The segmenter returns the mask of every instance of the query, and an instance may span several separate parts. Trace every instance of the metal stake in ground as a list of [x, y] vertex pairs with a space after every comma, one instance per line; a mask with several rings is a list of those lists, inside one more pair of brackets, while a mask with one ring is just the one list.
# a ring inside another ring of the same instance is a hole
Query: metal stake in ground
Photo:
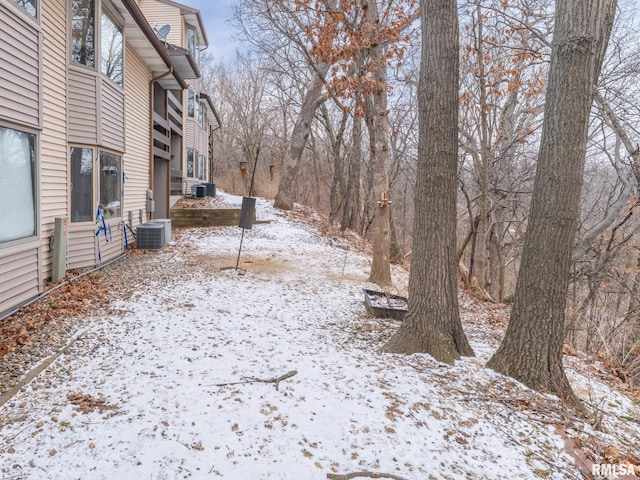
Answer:
[[252, 228], [256, 199], [252, 198], [252, 194], [260, 150], [260, 143], [245, 146], [244, 148], [245, 152], [249, 147], [256, 147], [256, 151], [254, 164], [248, 197], [243, 197], [242, 206], [240, 216], [239, 226], [242, 230], [240, 245], [235, 269], [238, 270], [245, 231], [245, 229], [250, 229]]

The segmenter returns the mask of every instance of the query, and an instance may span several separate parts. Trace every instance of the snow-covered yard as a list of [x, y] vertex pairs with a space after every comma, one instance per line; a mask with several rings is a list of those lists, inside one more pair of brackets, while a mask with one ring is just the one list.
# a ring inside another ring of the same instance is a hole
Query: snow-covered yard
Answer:
[[[368, 287], [368, 256], [323, 237], [304, 223], [276, 214], [266, 201], [258, 201], [258, 218], [272, 222], [255, 226], [245, 235], [241, 265], [246, 275], [225, 267], [235, 266], [240, 238], [239, 228], [197, 229], [181, 232], [176, 245], [147, 258], [160, 264], [171, 275], [148, 279], [131, 299], [114, 303], [112, 312], [95, 318], [60, 357], [0, 409], [0, 478], [109, 479], [223, 478], [228, 479], [324, 479], [330, 473], [380, 472], [408, 479], [484, 479], [583, 478], [557, 426], [568, 418], [557, 400], [533, 393], [481, 366], [495, 348], [487, 339], [486, 327], [474, 317], [471, 306], [462, 301], [464, 323], [478, 357], [460, 360], [454, 367], [442, 366], [426, 355], [403, 357], [376, 353], [399, 323], [369, 317], [364, 309], [362, 287]], [[639, 417], [638, 406], [600, 384], [592, 385], [575, 370], [576, 383], [585, 391], [596, 392], [618, 414]], [[407, 273], [399, 269], [393, 273], [401, 294], [406, 292]], [[626, 440], [636, 446], [640, 439], [632, 426]], [[241, 199], [224, 195], [227, 202], [238, 203]]]

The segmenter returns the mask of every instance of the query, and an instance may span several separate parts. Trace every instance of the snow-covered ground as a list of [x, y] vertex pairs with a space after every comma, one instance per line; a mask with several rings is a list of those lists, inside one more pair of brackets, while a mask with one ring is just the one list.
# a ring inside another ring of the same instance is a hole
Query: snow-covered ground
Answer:
[[[245, 234], [241, 264], [247, 274], [223, 267], [235, 266], [240, 238], [240, 228], [196, 229], [182, 232], [172, 251], [150, 256], [150, 261], [165, 261], [168, 271], [183, 271], [189, 263], [199, 266], [192, 275], [176, 275], [175, 282], [149, 280], [130, 301], [118, 301], [110, 314], [96, 319], [60, 357], [0, 409], [0, 478], [59, 479], [157, 479], [198, 478], [311, 480], [327, 478], [327, 473], [381, 472], [408, 479], [485, 479], [582, 478], [553, 422], [530, 418], [531, 399], [544, 398], [481, 366], [492, 350], [479, 336], [469, 335], [479, 358], [461, 360], [453, 367], [443, 366], [424, 354], [405, 357], [376, 353], [399, 323], [367, 317], [361, 288], [366, 287], [370, 259], [355, 250], [334, 245], [305, 224], [277, 215], [266, 201], [258, 201], [258, 219], [272, 222], [257, 225]], [[394, 271], [396, 285], [406, 292], [406, 271]], [[637, 405], [616, 397], [625, 410], [637, 414]], [[225, 202], [238, 203], [241, 199], [225, 195]]]

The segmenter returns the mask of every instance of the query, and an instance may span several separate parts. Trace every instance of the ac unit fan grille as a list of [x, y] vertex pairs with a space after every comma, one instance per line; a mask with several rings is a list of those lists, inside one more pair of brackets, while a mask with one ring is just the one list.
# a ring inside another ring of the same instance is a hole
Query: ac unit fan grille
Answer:
[[165, 237], [164, 233], [165, 229], [163, 224], [145, 223], [137, 227], [136, 240], [137, 248], [143, 250], [161, 250], [165, 242]]

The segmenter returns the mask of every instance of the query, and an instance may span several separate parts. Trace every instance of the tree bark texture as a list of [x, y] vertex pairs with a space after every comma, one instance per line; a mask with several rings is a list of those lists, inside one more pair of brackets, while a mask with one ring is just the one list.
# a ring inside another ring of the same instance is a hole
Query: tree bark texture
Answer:
[[542, 135], [529, 219], [509, 325], [502, 344], [486, 366], [509, 376], [536, 390], [553, 393], [565, 399], [576, 400], [563, 368], [562, 356], [564, 335], [565, 311], [570, 274], [572, 249], [579, 217], [579, 205], [587, 143], [589, 116], [602, 55], [598, 55], [610, 32], [604, 21], [612, 4], [615, 9], [615, 0], [557, 0], [556, 17]]
[[301, 110], [293, 129], [283, 164], [283, 170], [277, 194], [274, 203], [274, 207], [283, 210], [293, 210], [294, 187], [298, 172], [299, 163], [305, 149], [317, 107], [326, 99], [323, 90], [322, 78], [326, 76], [329, 66], [322, 63], [314, 73], [302, 104]]
[[479, 223], [477, 231], [473, 273], [481, 290], [486, 290], [489, 277], [488, 271], [489, 267], [488, 247], [489, 223], [489, 181], [490, 157], [491, 153], [488, 120], [489, 111], [487, 99], [487, 78], [485, 64], [483, 13], [479, 0], [476, 4], [477, 20], [476, 56], [477, 62], [479, 87], [480, 125], [479, 137], [480, 147], [479, 157], [474, 164], [475, 177], [479, 187], [478, 210]]
[[[363, 161], [362, 148], [362, 120], [358, 115], [354, 115], [353, 122], [352, 143], [348, 169], [348, 181], [346, 189], [344, 206], [341, 224], [341, 231], [345, 231], [346, 229], [357, 230], [361, 233], [361, 226], [363, 214], [362, 210], [361, 179], [361, 166]], [[360, 111], [360, 107], [362, 102], [360, 93], [356, 93], [356, 111]]]
[[[389, 160], [389, 135], [387, 79], [386, 61], [383, 57], [383, 45], [379, 42], [375, 42], [369, 49], [370, 60], [376, 67], [374, 77], [376, 84], [370, 97], [372, 104], [368, 110], [371, 115], [369, 126], [370, 145], [373, 174], [373, 192], [376, 203], [373, 207], [372, 234], [373, 243], [372, 262], [369, 281], [382, 287], [391, 285], [390, 254], [391, 243], [390, 226], [390, 212], [391, 204], [385, 201], [389, 194], [389, 182], [387, 168]], [[380, 31], [380, 21], [377, 0], [372, 0], [363, 5], [365, 18], [374, 28], [376, 32]], [[376, 33], [376, 38], [380, 38], [380, 33]]]
[[422, 55], [419, 90], [419, 144], [411, 268], [409, 282], [409, 299], [408, 312], [402, 325], [384, 348], [388, 352], [410, 354], [422, 352], [431, 354], [436, 360], [450, 364], [461, 356], [472, 356], [473, 352], [464, 334], [459, 316], [456, 261], [456, 209], [458, 146], [458, 96], [459, 74], [457, 5], [455, 0], [422, 0]]

